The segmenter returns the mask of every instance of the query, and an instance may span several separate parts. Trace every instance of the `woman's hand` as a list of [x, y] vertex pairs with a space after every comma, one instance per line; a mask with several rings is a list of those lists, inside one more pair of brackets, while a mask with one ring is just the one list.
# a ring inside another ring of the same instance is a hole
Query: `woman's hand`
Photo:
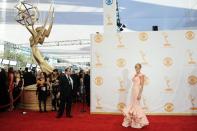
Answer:
[[60, 92], [58, 92], [57, 97], [58, 98], [60, 98]]

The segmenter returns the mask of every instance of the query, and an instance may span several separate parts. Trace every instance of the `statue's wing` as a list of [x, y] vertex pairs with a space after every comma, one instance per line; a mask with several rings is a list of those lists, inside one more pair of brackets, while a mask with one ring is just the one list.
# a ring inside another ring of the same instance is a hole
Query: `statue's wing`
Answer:
[[54, 15], [54, 8], [52, 3], [50, 6], [50, 8], [48, 14], [45, 20], [44, 26], [42, 26], [46, 29], [47, 24], [49, 20], [53, 19]]
[[[42, 27], [44, 27], [42, 33], [42, 35], [48, 37], [51, 31], [53, 23], [54, 15], [54, 8], [52, 4], [51, 4], [48, 14], [45, 20], [44, 26]], [[49, 24], [48, 29], [46, 28], [47, 24], [48, 22]]]

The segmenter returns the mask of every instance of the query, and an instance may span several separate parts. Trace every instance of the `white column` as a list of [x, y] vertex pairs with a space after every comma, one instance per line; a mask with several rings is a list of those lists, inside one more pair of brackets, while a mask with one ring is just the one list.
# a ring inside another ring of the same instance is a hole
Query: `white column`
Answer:
[[103, 8], [104, 12], [103, 16], [104, 22], [104, 33], [116, 33], [117, 31], [117, 27], [116, 12], [116, 0], [103, 0]]

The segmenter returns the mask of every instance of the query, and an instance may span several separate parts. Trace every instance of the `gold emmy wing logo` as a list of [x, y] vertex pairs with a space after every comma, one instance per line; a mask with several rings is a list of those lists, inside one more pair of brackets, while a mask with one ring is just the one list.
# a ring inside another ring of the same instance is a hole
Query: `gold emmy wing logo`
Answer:
[[99, 76], [98, 75], [95, 79], [95, 83], [97, 86], [101, 86], [103, 83], [103, 78]]
[[193, 110], [197, 110], [197, 106], [196, 108], [195, 105], [197, 101], [197, 99], [193, 96], [190, 94], [189, 97], [188, 97], [192, 105], [193, 106], [189, 109]]
[[139, 38], [141, 41], [145, 41], [148, 40], [148, 34], [144, 32], [143, 32], [139, 34]]
[[97, 43], [101, 43], [103, 40], [103, 36], [98, 32], [96, 32], [96, 34], [94, 38], [95, 42]]
[[150, 79], [146, 76], [144, 76], [144, 85], [146, 86], [150, 83]]
[[171, 47], [171, 45], [168, 40], [168, 34], [165, 32], [162, 33], [162, 34], [164, 37], [164, 42], [165, 40], [164, 45], [164, 47], [168, 47], [166, 48]]
[[166, 103], [164, 106], [164, 110], [168, 112], [173, 112], [174, 108], [174, 107], [173, 103]]
[[120, 112], [121, 111], [126, 107], [126, 104], [122, 102], [121, 102], [117, 104], [117, 108]]
[[121, 48], [125, 47], [123, 43], [122, 44], [123, 36], [119, 33], [117, 34], [118, 42], [117, 47], [120, 48]]
[[113, 25], [112, 19], [110, 15], [105, 16], [107, 17], [107, 25]]
[[188, 77], [188, 83], [191, 85], [196, 85], [197, 83], [197, 76], [192, 75]]
[[119, 68], [121, 68], [125, 66], [126, 64], [126, 60], [122, 58], [118, 58], [120, 59], [117, 59], [116, 64]]
[[98, 110], [102, 109], [101, 102], [101, 97], [97, 96], [96, 99], [96, 109], [100, 109]]
[[187, 31], [189, 32], [186, 32], [185, 37], [189, 40], [190, 40], [194, 39], [195, 35], [195, 33], [191, 31]]
[[146, 65], [148, 64], [148, 62], [146, 58], [146, 54], [142, 51], [140, 51], [140, 53], [142, 60], [141, 64]]
[[196, 62], [193, 57], [193, 52], [191, 50], [187, 50], [188, 54], [188, 58], [189, 56], [188, 60], [188, 64], [196, 64]]
[[102, 65], [101, 61], [100, 60], [100, 55], [96, 52], [95, 54], [96, 58], [96, 62], [95, 66], [97, 67], [101, 67]]
[[170, 57], [166, 57], [165, 59], [164, 57], [163, 64], [167, 67], [168, 67], [172, 66], [173, 62], [173, 59]]
[[167, 77], [165, 77], [166, 86], [168, 86], [164, 88], [166, 89], [164, 89], [166, 93], [172, 93], [173, 92], [173, 88], [170, 86], [171, 80]]
[[124, 79], [123, 81], [120, 77], [119, 80], [120, 88], [117, 90], [120, 92], [125, 92], [126, 90], [124, 82]]

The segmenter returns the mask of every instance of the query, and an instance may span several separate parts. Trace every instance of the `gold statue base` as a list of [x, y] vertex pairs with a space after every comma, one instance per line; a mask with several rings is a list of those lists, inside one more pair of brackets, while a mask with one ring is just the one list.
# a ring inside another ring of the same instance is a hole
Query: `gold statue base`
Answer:
[[[21, 98], [21, 103], [20, 108], [25, 109], [37, 111], [39, 111], [38, 95], [37, 97], [36, 92], [36, 85], [29, 85], [31, 86], [24, 87], [24, 88]], [[52, 110], [51, 97], [50, 95], [47, 99], [46, 109], [47, 111], [51, 111]]]

